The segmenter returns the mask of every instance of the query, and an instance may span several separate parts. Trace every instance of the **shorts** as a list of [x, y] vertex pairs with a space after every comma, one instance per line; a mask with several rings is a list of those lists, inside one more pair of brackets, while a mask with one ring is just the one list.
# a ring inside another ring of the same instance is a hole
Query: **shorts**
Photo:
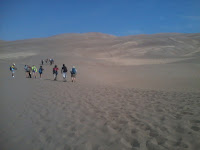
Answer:
[[71, 77], [76, 77], [76, 74], [71, 74]]

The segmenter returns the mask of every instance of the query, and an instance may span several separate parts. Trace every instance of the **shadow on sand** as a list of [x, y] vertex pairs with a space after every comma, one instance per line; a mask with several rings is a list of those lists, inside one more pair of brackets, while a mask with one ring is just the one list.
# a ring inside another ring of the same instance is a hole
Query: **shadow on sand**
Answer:
[[68, 81], [60, 80], [48, 79], [42, 79], [44, 80], [56, 82], [70, 82]]

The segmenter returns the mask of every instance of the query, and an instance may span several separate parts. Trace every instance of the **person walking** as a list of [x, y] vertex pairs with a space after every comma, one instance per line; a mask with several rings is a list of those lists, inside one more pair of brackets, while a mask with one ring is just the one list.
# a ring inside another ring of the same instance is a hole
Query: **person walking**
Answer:
[[42, 58], [41, 62], [42, 66], [44, 64], [44, 60]]
[[65, 65], [64, 63], [63, 66], [61, 70], [61, 74], [62, 72], [64, 82], [66, 82], [67, 76], [67, 71], [68, 71], [66, 66]]
[[44, 70], [42, 66], [41, 65], [39, 69], [40, 79], [42, 78], [43, 70]]
[[73, 66], [71, 71], [69, 72], [71, 72], [71, 76], [72, 82], [75, 82], [77, 73], [77, 68], [76, 70], [75, 66]]
[[31, 78], [32, 78], [31, 75], [31, 70], [32, 70], [31, 66], [27, 65], [28, 77]]
[[32, 69], [33, 77], [37, 78], [36, 77], [37, 73], [37, 69], [35, 65], [33, 65]]
[[54, 80], [57, 80], [58, 70], [59, 70], [56, 64], [53, 69]]
[[15, 65], [15, 64], [14, 62], [10, 68], [11, 74], [12, 72], [12, 77], [14, 78], [15, 69], [16, 71], [17, 69]]
[[27, 79], [29, 77], [28, 66], [29, 65], [25, 65], [24, 68], [26, 76]]
[[52, 64], [54, 64], [54, 59], [52, 59]]
[[50, 65], [54, 64], [54, 59], [50, 58], [52, 59], [49, 59]]
[[48, 58], [45, 60], [46, 64], [48, 63], [49, 59]]

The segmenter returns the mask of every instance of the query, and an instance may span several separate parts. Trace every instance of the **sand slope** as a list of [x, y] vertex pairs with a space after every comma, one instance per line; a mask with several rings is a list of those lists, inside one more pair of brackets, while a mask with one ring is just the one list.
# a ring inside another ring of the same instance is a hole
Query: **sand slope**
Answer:
[[[199, 34], [179, 34], [177, 33], [120, 37], [98, 33], [88, 33], [86, 34], [65, 34], [47, 38], [16, 41], [8, 42], [2, 41], [0, 44], [0, 65], [1, 69], [0, 80], [0, 149], [7, 150], [13, 149], [26, 150], [134, 150], [197, 150], [200, 146], [200, 121], [199, 117], [200, 113], [200, 82], [199, 69], [200, 65], [199, 52]], [[24, 64], [40, 66], [40, 60], [49, 57], [53, 57], [59, 68], [65, 63], [69, 70], [73, 64], [78, 68], [77, 83], [71, 83], [68, 72], [68, 82], [63, 82], [59, 71], [58, 81], [53, 81], [52, 70], [52, 66], [45, 64], [43, 78], [31, 79], [25, 78], [25, 74], [23, 68]], [[10, 76], [9, 65], [15, 61], [18, 68], [14, 79]]]
[[[192, 92], [172, 92], [149, 90], [144, 90], [124, 88], [117, 88], [110, 86], [88, 86], [78, 82], [74, 84], [70, 82], [54, 81], [51, 79], [23, 79], [18, 78], [18, 80], [7, 80], [1, 92], [4, 93], [1, 102], [1, 137], [0, 144], [3, 149], [35, 149], [47, 149], [51, 150], [58, 149], [81, 149], [85, 150], [96, 149], [140, 149], [144, 150], [177, 149], [197, 149], [200, 145], [199, 141], [200, 133], [200, 122], [199, 118], [200, 110], [200, 93]], [[12, 96], [9, 92], [7, 91], [12, 91]], [[16, 87], [23, 83], [19, 88]]]

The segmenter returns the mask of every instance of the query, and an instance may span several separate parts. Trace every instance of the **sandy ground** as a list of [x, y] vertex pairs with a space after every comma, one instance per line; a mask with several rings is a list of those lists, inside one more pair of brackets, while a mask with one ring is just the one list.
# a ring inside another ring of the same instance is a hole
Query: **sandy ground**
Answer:
[[[159, 64], [119, 65], [93, 59], [88, 59], [66, 53], [59, 52], [55, 54], [55, 62], [59, 68], [65, 63], [69, 70], [73, 64], [78, 68], [77, 82], [72, 83], [68, 74], [67, 82], [63, 82], [60, 71], [58, 77], [58, 81], [53, 81], [52, 66], [44, 64], [44, 77], [35, 79], [25, 78], [24, 64], [33, 65], [39, 67], [40, 59], [50, 57], [54, 52], [52, 49], [46, 57], [44, 52], [35, 51], [38, 55], [30, 55], [14, 57], [5, 54], [7, 58], [0, 59], [1, 74], [0, 75], [0, 149], [5, 150], [9, 150], [13, 149], [18, 150], [197, 150], [200, 146], [200, 90], [199, 59], [185, 59], [185, 61]], [[9, 66], [12, 62], [16, 63], [18, 70], [16, 71], [15, 78], [12, 78], [9, 70]]]

